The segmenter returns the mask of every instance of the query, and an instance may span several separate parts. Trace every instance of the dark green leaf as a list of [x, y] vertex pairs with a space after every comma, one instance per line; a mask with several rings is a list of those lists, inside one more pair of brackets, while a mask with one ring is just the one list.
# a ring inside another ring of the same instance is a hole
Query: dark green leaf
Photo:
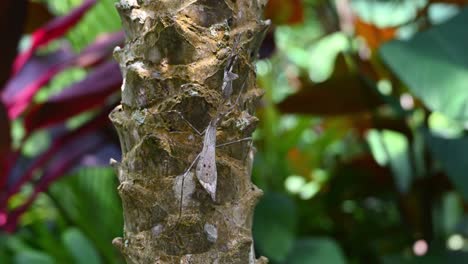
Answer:
[[123, 226], [122, 211], [119, 197], [115, 191], [116, 187], [116, 177], [111, 168], [83, 168], [78, 171], [77, 175], [71, 175], [63, 179], [52, 186], [50, 192], [52, 197], [59, 205], [63, 211], [89, 240], [104, 258], [106, 263], [112, 263], [119, 261], [117, 252], [110, 242], [115, 236], [121, 236], [121, 227]]
[[296, 211], [295, 204], [286, 196], [274, 193], [268, 193], [260, 202], [256, 209], [254, 221], [254, 226], [253, 230], [257, 247], [262, 254], [275, 261], [283, 261], [289, 253], [292, 247], [295, 238], [296, 220]]
[[62, 239], [68, 250], [73, 257], [76, 264], [100, 264], [101, 262], [98, 254], [95, 249], [91, 243], [83, 234], [79, 229], [74, 228], [70, 228], [64, 232]]
[[466, 201], [468, 199], [468, 178], [466, 174], [468, 171], [468, 137], [457, 138], [453, 139], [446, 139], [432, 135], [430, 132], [426, 131], [426, 141], [431, 152], [436, 160], [440, 162], [443, 169], [444, 169], [455, 186], [461, 193]]
[[335, 241], [328, 238], [305, 238], [297, 241], [293, 249], [288, 258], [287, 263], [290, 264], [319, 263], [334, 264], [342, 264], [346, 263], [344, 256], [340, 248]]

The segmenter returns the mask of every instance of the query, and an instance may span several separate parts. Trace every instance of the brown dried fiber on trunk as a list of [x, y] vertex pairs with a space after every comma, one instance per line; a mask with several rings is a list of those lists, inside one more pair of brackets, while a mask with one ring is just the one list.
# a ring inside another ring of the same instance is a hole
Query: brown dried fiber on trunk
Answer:
[[[252, 184], [250, 178], [253, 153], [250, 141], [243, 141], [216, 148], [217, 186], [215, 203], [197, 180], [194, 167], [184, 178], [185, 172], [203, 147], [203, 137], [194, 130], [203, 131], [218, 113], [226, 110], [228, 104], [235, 104], [234, 109], [221, 119], [217, 127], [216, 140], [220, 144], [250, 137], [255, 128], [257, 120], [254, 116], [255, 106], [263, 92], [255, 86], [255, 74], [254, 61], [268, 23], [260, 19], [266, 0], [122, 0], [117, 5], [127, 37], [126, 47], [115, 52], [125, 79], [122, 89], [122, 104], [111, 113], [110, 117], [118, 131], [123, 155], [121, 163], [114, 163], [120, 181], [119, 192], [123, 202], [125, 226], [124, 237], [115, 239], [114, 244], [120, 248], [128, 263], [239, 263], [266, 263], [266, 259], [255, 260], [251, 230], [254, 207], [262, 192]], [[233, 83], [233, 91], [229, 99], [223, 98], [222, 87], [227, 64], [231, 54], [239, 54], [231, 71], [240, 76]], [[233, 50], [235, 39], [239, 39], [238, 47]]]

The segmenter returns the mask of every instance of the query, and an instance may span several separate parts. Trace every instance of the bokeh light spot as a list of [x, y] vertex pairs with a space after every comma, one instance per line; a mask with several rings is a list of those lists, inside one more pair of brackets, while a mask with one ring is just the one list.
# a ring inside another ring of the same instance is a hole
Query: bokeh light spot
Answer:
[[447, 248], [451, 250], [457, 251], [462, 249], [464, 245], [464, 241], [463, 237], [459, 234], [455, 234], [451, 236], [450, 236], [447, 241]]
[[417, 240], [413, 245], [413, 250], [414, 254], [418, 256], [422, 256], [426, 254], [428, 250], [428, 245], [426, 241], [424, 240]]

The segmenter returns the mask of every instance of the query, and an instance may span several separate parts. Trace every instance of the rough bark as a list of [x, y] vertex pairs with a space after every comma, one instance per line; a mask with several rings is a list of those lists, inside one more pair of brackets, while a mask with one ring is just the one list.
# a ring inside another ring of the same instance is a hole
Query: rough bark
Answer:
[[[120, 182], [118, 189], [123, 202], [125, 226], [123, 238], [116, 238], [113, 242], [121, 251], [128, 263], [240, 263], [267, 263], [265, 258], [255, 260], [251, 230], [254, 208], [262, 192], [252, 184], [250, 179], [253, 150], [250, 141], [241, 141], [225, 146], [216, 148], [217, 182], [216, 202], [214, 201], [197, 180], [193, 169], [188, 173], [184, 174], [203, 147], [203, 137], [194, 130], [203, 131], [214, 118], [231, 104], [235, 108], [221, 119], [217, 127], [216, 140], [220, 144], [250, 137], [258, 121], [253, 115], [262, 91], [256, 87], [254, 61], [268, 23], [260, 19], [266, 0], [121, 0], [117, 7], [121, 15], [127, 38], [125, 48], [116, 50], [115, 55], [120, 64], [124, 79], [122, 87], [122, 103], [109, 115], [119, 134], [123, 154], [121, 163], [113, 162]], [[226, 67], [230, 57], [234, 53], [238, 55], [232, 71], [240, 76], [232, 82], [233, 91], [229, 99], [223, 97], [222, 89]]]

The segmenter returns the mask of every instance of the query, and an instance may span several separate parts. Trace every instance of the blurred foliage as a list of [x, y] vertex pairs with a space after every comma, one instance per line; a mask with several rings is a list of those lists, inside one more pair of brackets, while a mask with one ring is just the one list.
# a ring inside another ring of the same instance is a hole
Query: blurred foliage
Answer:
[[[468, 74], [467, 57], [462, 47], [466, 46], [468, 10], [462, 8], [466, 1], [382, 1], [338, 0], [334, 1], [302, 1], [304, 16], [301, 23], [279, 23], [274, 29], [277, 52], [271, 57], [257, 63], [259, 85], [266, 89], [263, 105], [259, 110], [261, 124], [256, 133], [258, 150], [253, 173], [254, 181], [267, 193], [257, 208], [254, 227], [257, 249], [276, 263], [467, 263], [465, 202], [468, 188], [466, 181], [466, 125], [464, 117], [467, 92], [463, 90]], [[316, 253], [305, 246], [293, 246], [304, 243], [321, 249]]]
[[[123, 223], [120, 199], [115, 191], [117, 187], [116, 177], [111, 168], [82, 168], [55, 183], [46, 193], [41, 195], [30, 210], [24, 214], [21, 220], [21, 227], [14, 235], [2, 234], [0, 250], [0, 255], [3, 263], [81, 263], [85, 264], [114, 263], [124, 263], [110, 242], [116, 236], [121, 234]], [[24, 197], [18, 197], [15, 199], [24, 199]]]
[[[116, 64], [107, 63], [113, 48], [121, 42], [122, 34], [101, 36], [121, 29], [120, 21], [112, 1], [100, 1], [95, 5], [93, 0], [80, 1], [37, 1], [29, 3], [25, 34], [20, 44], [20, 51], [15, 63], [26, 58], [12, 74], [2, 92], [1, 114], [5, 114], [11, 123], [12, 135], [11, 140], [7, 137], [9, 129], [3, 129], [1, 150], [8, 154], [2, 161], [3, 170], [0, 175], [4, 185], [0, 189], [0, 226], [5, 232], [0, 233], [0, 263], [124, 263], [121, 257], [111, 243], [112, 239], [122, 233], [123, 220], [120, 200], [116, 192], [117, 180], [112, 168], [100, 166], [108, 163], [109, 157], [119, 157], [117, 138], [114, 133], [105, 132], [111, 126], [107, 118], [109, 109], [117, 101], [116, 97], [109, 96], [119, 91], [121, 76]], [[12, 111], [25, 101], [28, 105], [16, 112]], [[60, 178], [64, 179], [57, 182], [47, 190], [48, 185]], [[6, 122], [3, 118], [0, 123], [2, 129]], [[6, 200], [8, 208], [3, 208]], [[74, 51], [67, 50], [71, 46]]]
[[[468, 9], [466, 0], [300, 0], [282, 1], [270, 0], [264, 15], [274, 22], [260, 52], [263, 59], [257, 62], [258, 84], [267, 91], [257, 112], [261, 122], [255, 134], [257, 150], [252, 179], [266, 193], [256, 208], [253, 231], [257, 253], [268, 257], [272, 264], [330, 263], [468, 263], [468, 181], [466, 177], [468, 160], [467, 112], [468, 56], [464, 49], [468, 44]], [[68, 171], [46, 191], [41, 193], [21, 218], [15, 234], [2, 234], [0, 241], [0, 259], [5, 263], [123, 263], [109, 242], [121, 233], [122, 221], [120, 202], [115, 191], [117, 181], [110, 168], [82, 166]], [[53, 50], [67, 42], [77, 52], [83, 51], [100, 33], [120, 30], [119, 20], [113, 6], [114, 0], [101, 0], [82, 20], [61, 38], [49, 44], [45, 49]], [[88, 77], [93, 73], [85, 67], [69, 67], [40, 88], [34, 99], [35, 104], [42, 104], [71, 85]], [[20, 146], [24, 156], [32, 158], [47, 150], [54, 141], [51, 130], [39, 130], [22, 145], [22, 138], [28, 136], [20, 119], [12, 123], [13, 145]], [[51, 16], [64, 15], [83, 2], [79, 0], [56, 1], [44, 0], [47, 8], [28, 21], [47, 21]], [[96, 109], [85, 107], [73, 112], [74, 118], [67, 120], [67, 128], [76, 129], [93, 119]], [[14, 208], [22, 204], [35, 189], [31, 181], [9, 200], [9, 207]], [[28, 22], [27, 32], [34, 32], [33, 22]], [[21, 47], [27, 46], [28, 37], [21, 42]]]
[[[90, 43], [99, 35], [103, 33], [113, 32], [121, 30], [120, 19], [116, 9], [114, 7], [115, 0], [100, 0], [86, 15], [80, 22], [80, 24], [72, 29], [67, 33], [66, 37], [70, 42], [73, 48], [76, 50], [82, 49]], [[42, 2], [46, 3], [50, 10], [56, 15], [65, 15], [73, 9], [80, 5], [84, 1], [80, 0], [63, 0], [59, 1], [49, 0], [42, 0]]]

